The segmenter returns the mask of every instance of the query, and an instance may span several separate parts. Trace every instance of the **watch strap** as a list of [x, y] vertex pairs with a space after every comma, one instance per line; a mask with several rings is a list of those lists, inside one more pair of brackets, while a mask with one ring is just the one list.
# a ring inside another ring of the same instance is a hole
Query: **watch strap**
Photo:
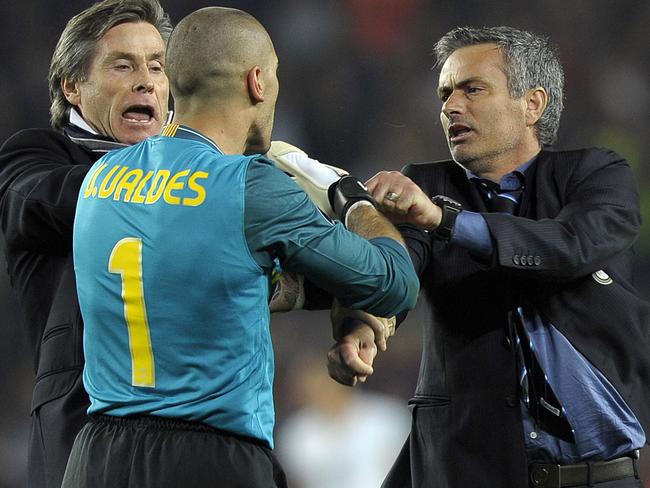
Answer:
[[437, 195], [431, 198], [431, 200], [434, 204], [441, 208], [442, 212], [442, 215], [440, 223], [432, 232], [435, 237], [442, 240], [449, 241], [451, 238], [456, 219], [462, 210], [462, 205], [458, 202], [444, 195]]

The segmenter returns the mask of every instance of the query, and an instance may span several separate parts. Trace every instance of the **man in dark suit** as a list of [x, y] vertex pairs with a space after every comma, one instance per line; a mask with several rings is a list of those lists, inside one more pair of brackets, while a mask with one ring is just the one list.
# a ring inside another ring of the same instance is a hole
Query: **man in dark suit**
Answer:
[[[637, 468], [638, 450], [645, 444], [650, 422], [650, 304], [640, 299], [632, 284], [632, 247], [640, 228], [639, 198], [633, 174], [626, 161], [611, 151], [596, 148], [559, 152], [546, 149], [556, 138], [562, 106], [563, 72], [555, 51], [539, 36], [507, 27], [453, 29], [435, 45], [441, 71], [438, 92], [442, 102], [441, 121], [453, 160], [409, 165], [402, 172], [380, 172], [368, 182], [368, 188], [394, 222], [400, 222], [431, 311], [426, 324], [419, 381], [411, 404], [413, 419], [411, 434], [383, 486], [388, 487], [516, 488], [533, 487], [594, 486], [603, 488], [642, 487]], [[339, 351], [355, 338], [349, 335], [337, 347]], [[337, 361], [337, 348], [329, 357]]]
[[89, 401], [82, 384], [82, 323], [77, 299], [72, 261], [72, 229], [76, 203], [81, 182], [92, 163], [109, 150], [138, 142], [159, 132], [167, 114], [168, 86], [164, 70], [165, 42], [173, 27], [157, 0], [105, 0], [90, 7], [71, 19], [63, 32], [53, 55], [49, 76], [52, 129], [30, 129], [19, 132], [7, 140], [0, 150], [0, 223], [5, 242], [9, 276], [24, 315], [36, 376], [32, 405], [32, 422], [28, 455], [29, 487], [60, 487], [73, 439], [85, 423]]

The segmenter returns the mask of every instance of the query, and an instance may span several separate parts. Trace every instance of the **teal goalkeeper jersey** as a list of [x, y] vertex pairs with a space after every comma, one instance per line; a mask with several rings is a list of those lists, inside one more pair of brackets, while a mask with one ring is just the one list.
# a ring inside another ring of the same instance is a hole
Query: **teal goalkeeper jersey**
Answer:
[[79, 300], [84, 321], [84, 384], [92, 402], [88, 412], [117, 416], [152, 415], [202, 422], [222, 430], [259, 439], [273, 447], [274, 409], [272, 395], [274, 364], [269, 328], [269, 279], [275, 260], [288, 270], [303, 273], [324, 289], [341, 296], [345, 305], [388, 316], [413, 307], [419, 286], [407, 252], [392, 239], [364, 240], [325, 218], [297, 185], [262, 156], [224, 155], [213, 142], [189, 128], [169, 125], [161, 135], [103, 157], [90, 169], [80, 192], [74, 226], [73, 250]]

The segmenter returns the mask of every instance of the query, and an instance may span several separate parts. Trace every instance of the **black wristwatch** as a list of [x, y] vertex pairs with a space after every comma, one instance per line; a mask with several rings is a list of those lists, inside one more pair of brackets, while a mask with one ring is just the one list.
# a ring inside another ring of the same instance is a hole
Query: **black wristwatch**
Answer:
[[451, 239], [452, 231], [454, 227], [456, 219], [462, 210], [462, 205], [458, 202], [446, 196], [440, 195], [436, 195], [431, 198], [431, 201], [436, 205], [440, 207], [442, 211], [442, 215], [440, 223], [437, 228], [430, 232], [435, 237], [442, 240], [448, 241]]

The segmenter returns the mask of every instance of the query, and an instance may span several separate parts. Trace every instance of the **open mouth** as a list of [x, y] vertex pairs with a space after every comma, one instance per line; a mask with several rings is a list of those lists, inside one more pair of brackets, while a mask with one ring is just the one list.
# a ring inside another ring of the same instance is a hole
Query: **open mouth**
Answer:
[[463, 124], [458, 123], [454, 123], [448, 128], [449, 140], [452, 142], [458, 142], [466, 138], [472, 129], [468, 126]]
[[155, 111], [152, 106], [144, 105], [134, 105], [129, 107], [123, 112], [122, 117], [129, 122], [144, 124], [149, 123], [155, 119]]

